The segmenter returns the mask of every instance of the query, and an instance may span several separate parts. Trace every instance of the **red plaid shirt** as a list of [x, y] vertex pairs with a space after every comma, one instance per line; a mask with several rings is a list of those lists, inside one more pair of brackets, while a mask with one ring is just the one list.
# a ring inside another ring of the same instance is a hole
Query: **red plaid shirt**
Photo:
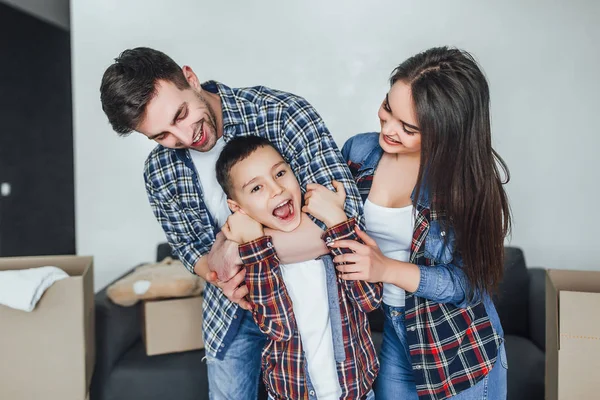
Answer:
[[[263, 379], [271, 395], [277, 399], [308, 399], [305, 371], [306, 367], [302, 344], [294, 315], [292, 302], [285, 287], [278, 258], [269, 236], [264, 236], [254, 241], [239, 246], [241, 258], [246, 268], [246, 282], [253, 307], [253, 317], [261, 330], [270, 338], [262, 352]], [[379, 365], [370, 335], [367, 313], [379, 307], [381, 300], [382, 284], [359, 281], [348, 281], [341, 279], [338, 274], [337, 284], [345, 355], [345, 360], [337, 363], [338, 378], [342, 392], [340, 399], [359, 399], [365, 397], [370, 390], [379, 369]], [[327, 241], [345, 239], [352, 240], [359, 240], [354, 231], [355, 220], [351, 219], [327, 230], [322, 237]], [[330, 249], [333, 256], [348, 252], [348, 249]]]

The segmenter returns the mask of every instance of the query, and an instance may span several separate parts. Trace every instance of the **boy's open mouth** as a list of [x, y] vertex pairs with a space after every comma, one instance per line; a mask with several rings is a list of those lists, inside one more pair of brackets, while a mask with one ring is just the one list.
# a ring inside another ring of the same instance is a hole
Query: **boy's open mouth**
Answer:
[[274, 209], [272, 214], [276, 217], [284, 221], [288, 221], [294, 218], [294, 208], [293, 204], [292, 199], [290, 199], [280, 204]]

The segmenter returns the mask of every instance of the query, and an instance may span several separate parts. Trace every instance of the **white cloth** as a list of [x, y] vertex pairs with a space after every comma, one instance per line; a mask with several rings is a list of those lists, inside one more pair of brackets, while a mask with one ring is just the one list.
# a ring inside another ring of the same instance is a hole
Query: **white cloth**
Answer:
[[334, 354], [332, 333], [329, 312], [325, 266], [322, 260], [311, 260], [303, 262], [280, 265], [284, 282], [293, 304], [293, 310], [307, 361], [310, 379], [319, 400], [328, 400], [339, 399], [341, 393]]
[[[364, 212], [366, 227], [366, 233], [375, 240], [379, 248], [386, 257], [400, 261], [406, 262], [409, 260], [414, 224], [414, 214], [412, 205], [400, 208], [390, 208], [377, 205], [367, 199], [364, 205]], [[383, 283], [383, 302], [387, 305], [397, 307], [405, 307], [405, 291], [393, 284]]]
[[43, 294], [54, 282], [67, 278], [68, 274], [56, 267], [52, 266], [45, 266], [43, 267], [20, 270], [0, 271], [0, 304], [16, 309], [31, 312]]
[[218, 227], [223, 226], [231, 213], [227, 203], [227, 197], [217, 181], [215, 168], [216, 162], [221, 152], [226, 144], [221, 136], [217, 141], [214, 147], [209, 152], [201, 152], [193, 150], [189, 151], [192, 160], [196, 169], [202, 189], [204, 201], [209, 212], [215, 221]]

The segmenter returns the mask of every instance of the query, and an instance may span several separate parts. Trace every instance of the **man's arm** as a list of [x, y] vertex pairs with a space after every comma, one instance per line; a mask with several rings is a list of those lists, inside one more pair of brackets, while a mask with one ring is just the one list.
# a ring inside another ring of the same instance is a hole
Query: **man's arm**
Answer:
[[[331, 135], [317, 111], [303, 98], [295, 97], [296, 101], [291, 104], [287, 110], [284, 117], [282, 152], [289, 161], [292, 169], [298, 178], [303, 191], [308, 183], [317, 183], [333, 190], [332, 181], [334, 180], [342, 183], [346, 193], [346, 199], [344, 207], [344, 211], [349, 218], [355, 218], [363, 228], [363, 204], [354, 180], [348, 167]], [[326, 228], [322, 221], [314, 219], [324, 232]]]
[[[332, 180], [337, 180], [343, 184], [347, 195], [345, 206], [345, 212], [349, 217], [357, 219], [362, 227], [363, 213], [363, 207], [361, 199], [353, 178], [337, 146], [318, 113], [306, 100], [300, 97], [294, 96], [289, 107], [284, 114], [281, 136], [273, 141], [284, 156], [288, 160], [304, 192], [308, 183], [318, 183], [332, 190]], [[281, 260], [285, 263], [305, 261], [327, 253], [319, 239], [326, 227], [323, 222], [310, 215], [312, 223], [306, 222], [291, 233], [269, 231]], [[321, 228], [318, 232], [315, 227]]]
[[276, 230], [265, 228], [265, 234], [272, 237], [273, 244], [277, 250], [277, 254], [280, 255], [281, 262], [285, 264], [289, 264], [318, 258], [319, 256], [330, 253], [321, 237], [323, 230], [310, 219], [305, 213], [301, 213], [301, 223], [299, 227], [293, 231], [288, 233]]
[[[155, 189], [145, 172], [144, 177], [148, 199], [152, 210], [156, 218], [162, 227], [169, 244], [178, 258], [189, 271], [202, 277], [208, 282], [221, 288], [228, 299], [245, 309], [249, 310], [249, 304], [244, 298], [248, 291], [244, 284], [244, 271], [240, 269], [241, 265], [237, 244], [226, 240], [221, 232], [216, 236], [216, 240], [212, 241], [212, 233], [204, 232], [200, 235], [196, 234], [184, 219], [182, 210], [178, 209], [174, 201], [165, 201]], [[219, 280], [214, 270], [232, 271], [225, 279]]]

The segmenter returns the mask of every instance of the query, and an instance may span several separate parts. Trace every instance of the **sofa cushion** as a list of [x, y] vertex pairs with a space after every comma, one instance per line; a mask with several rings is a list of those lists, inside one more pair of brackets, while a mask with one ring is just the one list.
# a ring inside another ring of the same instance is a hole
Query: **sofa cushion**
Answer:
[[505, 346], [507, 355], [508, 367], [508, 394], [507, 398], [511, 400], [544, 400], [544, 391], [545, 357], [543, 352], [531, 341], [522, 337], [511, 335], [505, 336]]
[[153, 356], [147, 356], [143, 342], [139, 340], [122, 356], [115, 366], [105, 388], [105, 399], [134, 399], [157, 400], [171, 399], [186, 400], [208, 400], [208, 382], [206, 361], [201, 360], [204, 356], [204, 350]]
[[502, 324], [505, 334], [509, 335], [517, 335], [525, 337], [529, 337], [528, 320], [529, 277], [523, 253], [520, 248], [509, 247], [505, 247], [504, 274], [503, 279], [499, 287], [498, 292], [494, 297], [494, 302]]

